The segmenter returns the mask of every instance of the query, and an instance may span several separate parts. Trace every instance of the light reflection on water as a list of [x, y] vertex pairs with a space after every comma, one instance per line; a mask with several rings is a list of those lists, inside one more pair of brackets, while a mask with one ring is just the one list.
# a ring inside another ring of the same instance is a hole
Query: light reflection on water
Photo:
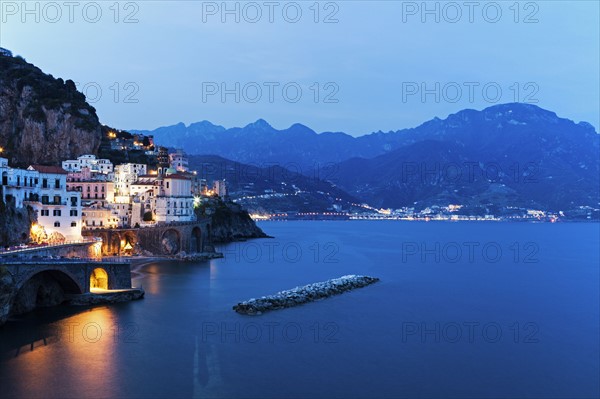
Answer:
[[[226, 246], [227, 258], [192, 264], [179, 262], [151, 263], [143, 268], [133, 285], [143, 285], [147, 298], [136, 302], [86, 309], [62, 307], [35, 311], [0, 328], [0, 384], [2, 397], [291, 397], [453, 397], [598, 396], [598, 293], [598, 224], [412, 223], [378, 222], [311, 222], [263, 223], [266, 232], [277, 237], [275, 241], [255, 240], [253, 249], [268, 242], [279, 244], [273, 256], [267, 252], [236, 257], [244, 243]], [[230, 308], [239, 301], [350, 273], [370, 274], [381, 278], [381, 283], [330, 299], [253, 318], [236, 314]], [[499, 243], [506, 252], [499, 262], [437, 262], [415, 256], [403, 262], [400, 246], [408, 241], [420, 243], [480, 241]], [[453, 343], [444, 337], [435, 343], [432, 336], [402, 334], [407, 326], [420, 328], [420, 322], [433, 323], [497, 323], [504, 333], [498, 342], [490, 343], [480, 333], [472, 343], [465, 338]], [[514, 242], [536, 242], [538, 263], [515, 262], [510, 246]], [[280, 250], [293, 244], [303, 251], [299, 259]], [[527, 343], [528, 322], [536, 323], [535, 343]]]
[[[68, 387], [55, 384], [69, 375], [75, 377], [87, 393], [102, 393], [107, 385], [116, 382], [110, 359], [115, 357], [115, 342], [119, 339], [118, 335], [115, 309], [108, 307], [97, 307], [80, 313], [69, 315], [47, 325], [38, 325], [31, 318], [35, 315], [28, 315], [18, 324], [10, 327], [14, 328], [13, 340], [2, 341], [2, 353], [6, 368], [10, 369], [12, 377], [11, 383], [14, 387], [16, 396], [23, 397], [43, 397], [48, 395], [48, 387], [58, 388], [59, 392], [53, 393], [58, 396], [62, 394], [68, 395]], [[25, 379], [21, 376], [31, 376]]]

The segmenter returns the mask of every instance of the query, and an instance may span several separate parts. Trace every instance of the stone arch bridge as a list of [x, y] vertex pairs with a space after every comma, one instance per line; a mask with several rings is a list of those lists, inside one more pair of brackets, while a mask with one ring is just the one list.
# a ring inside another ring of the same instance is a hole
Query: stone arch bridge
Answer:
[[174, 255], [184, 252], [188, 254], [208, 252], [212, 250], [209, 246], [211, 234], [210, 218], [206, 218], [193, 222], [173, 223], [137, 228], [103, 229], [87, 230], [83, 232], [83, 236], [94, 236], [102, 239], [102, 256], [121, 256], [143, 251], [147, 251], [155, 255]]
[[[131, 281], [130, 262], [113, 262], [71, 259], [52, 260], [48, 259], [42, 260], [25, 260], [3, 261], [1, 265], [12, 277], [16, 292], [20, 290], [25, 284], [38, 278], [56, 281], [66, 294], [82, 294], [90, 292], [90, 288], [100, 288], [112, 290], [131, 289]], [[98, 282], [94, 277], [101, 274], [103, 280], [100, 285], [94, 285]]]

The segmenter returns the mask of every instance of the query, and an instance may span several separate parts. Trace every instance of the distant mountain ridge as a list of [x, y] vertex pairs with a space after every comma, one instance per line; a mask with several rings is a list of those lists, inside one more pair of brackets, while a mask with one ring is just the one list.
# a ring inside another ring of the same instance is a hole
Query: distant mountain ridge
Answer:
[[280, 130], [275, 129], [266, 120], [260, 119], [243, 127], [227, 128], [204, 121], [193, 123], [188, 126], [182, 123], [153, 130], [129, 130], [132, 132], [154, 136], [155, 142], [169, 147], [184, 148], [189, 154], [200, 155], [218, 155], [228, 159], [247, 164], [259, 164], [276, 163], [282, 166], [293, 165], [304, 170], [310, 170], [315, 167], [340, 162], [353, 157], [371, 158], [398, 147], [401, 139], [391, 134], [379, 132], [356, 138], [342, 132], [330, 132], [318, 133], [304, 125], [297, 123], [286, 129]]
[[[217, 155], [245, 164], [276, 163], [283, 166], [287, 163], [299, 165], [308, 170], [315, 166], [341, 162], [353, 158], [371, 158], [388, 153], [403, 146], [427, 139], [444, 139], [447, 128], [482, 112], [486, 114], [486, 118], [492, 117], [497, 107], [514, 107], [514, 117], [531, 118], [530, 123], [561, 119], [555, 113], [530, 104], [514, 103], [493, 106], [481, 111], [467, 109], [450, 115], [444, 120], [436, 117], [416, 127], [386, 132], [379, 131], [355, 137], [343, 132], [326, 132], [318, 133], [306, 126], [299, 123], [294, 124], [288, 128], [279, 130], [274, 128], [264, 119], [260, 119], [243, 127], [226, 128], [205, 120], [185, 126], [184, 122], [151, 130], [128, 130], [135, 133], [154, 135], [155, 141], [166, 146], [176, 148], [185, 148], [190, 155]], [[577, 126], [595, 131], [591, 124], [581, 121]]]
[[[600, 137], [592, 125], [586, 122], [576, 123], [532, 104], [511, 103], [495, 105], [482, 110], [466, 109], [450, 115], [446, 119], [434, 118], [414, 128], [385, 133], [378, 132], [354, 138], [344, 133], [317, 133], [304, 125], [296, 124], [287, 129], [277, 130], [261, 119], [242, 128], [226, 128], [204, 121], [186, 127], [183, 123], [140, 133], [155, 135], [155, 141], [164, 145], [183, 148], [190, 154], [215, 154], [241, 163], [260, 165], [275, 164], [312, 175], [316, 166], [328, 165], [328, 174], [319, 176], [334, 183], [349, 194], [376, 206], [392, 208], [456, 203], [492, 209], [499, 206], [518, 206], [548, 209], [568, 209], [579, 206], [600, 207]], [[450, 175], [452, 171], [461, 175], [459, 179]]]
[[406, 133], [403, 147], [371, 159], [351, 159], [336, 165], [337, 184], [346, 191], [378, 206], [397, 208], [417, 205], [421, 207], [436, 204], [466, 204], [490, 208], [501, 206], [518, 206], [541, 209], [563, 210], [583, 206], [599, 208], [600, 194], [600, 137], [592, 126], [586, 122], [576, 123], [533, 105], [517, 104], [504, 104], [487, 108], [482, 111], [466, 110], [451, 115], [444, 120], [434, 119]]

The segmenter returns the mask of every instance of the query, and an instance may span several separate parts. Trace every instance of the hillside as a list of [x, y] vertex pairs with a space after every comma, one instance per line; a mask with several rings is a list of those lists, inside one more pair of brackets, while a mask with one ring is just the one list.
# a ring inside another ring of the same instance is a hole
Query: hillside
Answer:
[[226, 179], [230, 196], [251, 213], [271, 213], [295, 211], [306, 212], [321, 212], [334, 209], [334, 205], [338, 205], [350, 210], [352, 203], [360, 202], [357, 198], [348, 194], [332, 183], [322, 179], [333, 172], [326, 170], [322, 171], [322, 175], [305, 176], [296, 169], [289, 170], [278, 165], [262, 166], [244, 164], [213, 155], [198, 155], [189, 157], [189, 168], [198, 171], [199, 176], [210, 182], [219, 179]]
[[435, 119], [405, 133], [405, 143], [401, 148], [371, 159], [350, 159], [337, 165], [336, 181], [341, 188], [377, 206], [396, 208], [416, 205], [422, 207], [434, 204], [459, 204], [501, 206], [525, 206], [545, 209], [564, 210], [584, 205], [597, 207], [600, 199], [599, 189], [600, 163], [599, 156], [600, 138], [591, 125], [558, 117], [555, 113], [531, 105], [517, 104], [505, 104], [491, 107], [481, 111], [465, 110], [449, 116], [446, 120]]
[[101, 138], [101, 127], [95, 109], [87, 103], [83, 94], [77, 91], [73, 81], [60, 79], [44, 73], [38, 68], [19, 57], [12, 57], [0, 52], [0, 145], [3, 149], [2, 156], [7, 157], [11, 165], [25, 167], [32, 163], [47, 164], [59, 164], [61, 160], [72, 158], [85, 153], [95, 154], [98, 150]]

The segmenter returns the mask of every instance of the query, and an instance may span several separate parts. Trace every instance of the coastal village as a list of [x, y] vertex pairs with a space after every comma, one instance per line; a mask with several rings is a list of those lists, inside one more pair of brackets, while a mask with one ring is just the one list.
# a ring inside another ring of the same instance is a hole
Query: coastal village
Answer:
[[31, 207], [35, 213], [37, 221], [31, 227], [30, 241], [35, 245], [70, 243], [79, 241], [92, 230], [153, 227], [196, 221], [194, 206], [200, 202], [202, 197], [216, 196], [225, 197], [227, 193], [225, 181], [214, 181], [210, 188], [205, 179], [200, 179], [195, 172], [189, 170], [186, 155], [181, 150], [170, 153], [163, 147], [158, 147], [157, 152], [149, 151], [158, 159], [157, 168], [151, 170], [147, 164], [128, 163], [115, 165], [108, 159], [99, 159], [95, 155], [87, 154], [71, 160], [64, 160], [61, 166], [30, 165], [27, 169], [12, 168], [6, 158], [0, 158], [0, 171], [5, 204], [13, 203], [16, 209]]

